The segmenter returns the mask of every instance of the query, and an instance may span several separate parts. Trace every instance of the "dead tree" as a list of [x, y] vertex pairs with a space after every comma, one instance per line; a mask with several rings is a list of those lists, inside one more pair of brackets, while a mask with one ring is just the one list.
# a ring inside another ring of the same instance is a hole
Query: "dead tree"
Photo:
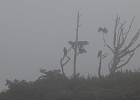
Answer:
[[[76, 42], [69, 41], [68, 44], [70, 44], [72, 49], [74, 50], [74, 63], [73, 61], [74, 64], [73, 75], [76, 75], [76, 60], [78, 55], [80, 54], [87, 53], [87, 52], [84, 48], [84, 46], [90, 44], [86, 41], [74, 41]], [[76, 50], [76, 48], [77, 48], [77, 49]]]
[[77, 21], [76, 34], [76, 38], [75, 42], [70, 41], [67, 43], [71, 44], [72, 47], [74, 51], [74, 60], [73, 65], [74, 63], [73, 74], [75, 77], [76, 73], [76, 63], [78, 54], [88, 53], [87, 52], [83, 47], [83, 46], [90, 44], [86, 41], [78, 41], [78, 30], [81, 24], [79, 24], [79, 19], [81, 15], [79, 14], [79, 10], [78, 12]]
[[[74, 63], [73, 74], [75, 77], [76, 73], [76, 60], [78, 55], [80, 54], [87, 53], [87, 51], [83, 48], [84, 46], [90, 44], [86, 41], [78, 41], [78, 30], [80, 26], [79, 23], [79, 19], [81, 15], [79, 15], [79, 10], [78, 13], [77, 20], [76, 35], [76, 40], [74, 42], [70, 41], [67, 43], [71, 45], [70, 50], [69, 48], [68, 52], [66, 48], [63, 49], [64, 53], [63, 57], [60, 61], [61, 68], [62, 70], [63, 75], [64, 73], [63, 66], [67, 64], [69, 62], [70, 58], [70, 57], [67, 56], [67, 54], [72, 48], [74, 51], [74, 58], [73, 65]], [[63, 61], [66, 56], [67, 60], [67, 61], [63, 63]]]
[[[125, 46], [124, 45], [126, 42], [127, 37], [129, 32], [130, 32], [131, 27], [134, 20], [134, 17], [133, 20], [131, 22], [130, 27], [129, 25], [128, 31], [124, 32], [124, 28], [125, 22], [124, 23], [120, 23], [120, 17], [117, 16], [115, 20], [114, 19], [115, 23], [114, 35], [113, 40], [113, 47], [109, 46], [106, 42], [104, 37], [104, 33], [103, 35], [103, 39], [106, 47], [110, 49], [113, 54], [113, 58], [112, 59], [108, 65], [109, 69], [111, 75], [113, 75], [117, 69], [121, 68], [127, 64], [133, 56], [135, 51], [140, 45], [140, 44], [139, 44], [133, 48], [132, 47], [137, 40], [140, 34], [140, 29], [137, 31], [135, 35], [128, 44], [129, 45]], [[123, 58], [127, 56], [129, 56], [128, 59], [124, 60], [126, 59]]]
[[102, 64], [101, 66], [102, 60], [103, 59], [107, 56], [107, 53], [103, 55], [102, 54], [102, 50], [99, 50], [97, 58], [100, 58], [99, 65], [98, 69], [97, 67], [98, 71], [98, 76], [100, 79], [101, 75], [101, 68]]
[[75, 77], [76, 73], [76, 64], [77, 52], [77, 47], [78, 35], [78, 30], [80, 25], [79, 24], [79, 19], [81, 15], [80, 16], [78, 11], [77, 22], [76, 35], [75, 45], [74, 50], [74, 63], [73, 61], [74, 65], [73, 74]]
[[[71, 47], [68, 51], [64, 46], [63, 53], [64, 51], [63, 57], [60, 61], [61, 68], [63, 76], [65, 74], [64, 71], [64, 67], [63, 69], [64, 65], [66, 65], [69, 61], [70, 59], [71, 58], [67, 56], [67, 53], [70, 51]], [[64, 62], [63, 61], [65, 58], [66, 56], [67, 60], [68, 61]]]

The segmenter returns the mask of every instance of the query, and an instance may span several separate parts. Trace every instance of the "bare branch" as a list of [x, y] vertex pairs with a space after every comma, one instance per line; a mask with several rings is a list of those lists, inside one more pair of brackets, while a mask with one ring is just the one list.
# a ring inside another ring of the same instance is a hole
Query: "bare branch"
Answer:
[[122, 40], [118, 47], [118, 49], [122, 48], [124, 44], [126, 39], [125, 40], [124, 35], [120, 35], [122, 36]]
[[79, 28], [82, 24], [79, 24], [81, 25], [78, 25]]
[[128, 33], [129, 33], [132, 26], [133, 22], [135, 18], [135, 16], [134, 16], [132, 21], [131, 22], [131, 23], [127, 32], [123, 34], [126, 34], [125, 38], [127, 38]]
[[117, 42], [118, 46], [117, 44], [118, 47], [120, 45], [121, 37], [123, 33], [124, 28], [123, 27], [125, 23], [124, 21], [123, 25], [122, 23], [120, 27], [118, 30], [118, 37], [117, 35], [118, 39], [117, 37]]
[[139, 30], [135, 35], [131, 41], [125, 49], [126, 50], [132, 46], [137, 40], [139, 36], [140, 32], [140, 28]]
[[69, 48], [67, 52], [69, 52], [71, 50], [72, 46], [71, 45], [70, 50]]
[[[70, 59], [70, 57], [68, 57], [68, 56], [64, 54], [62, 59], [60, 61], [61, 68], [62, 70], [62, 74], [64, 74], [63, 68], [65, 64], [66, 65], [69, 61]], [[65, 58], [66, 56], [68, 59], [64, 64], [63, 61]], [[71, 50], [72, 46], [71, 46], [67, 52], [67, 53]]]
[[108, 47], [114, 54], [114, 50], [106, 43], [104, 36], [104, 33], [103, 35], [103, 39], [106, 47]]
[[139, 43], [135, 48], [129, 51], [129, 53], [131, 53], [135, 51], [140, 45]]
[[[123, 33], [123, 27], [125, 23], [125, 22], [121, 25], [121, 29], [122, 41], [120, 45], [119, 44], [119, 49], [122, 48], [122, 47], [124, 44], [128, 34], [129, 33], [132, 26], [132, 24], [134, 20], [135, 16], [134, 16], [133, 20], [132, 20], [128, 30], [127, 32]], [[131, 46], [132, 41], [130, 44]], [[125, 34], [125, 38], [124, 36]]]
[[113, 57], [111, 61], [110, 62], [109, 64], [108, 62], [108, 66], [110, 70], [111, 64], [113, 61]]
[[119, 36], [117, 37], [119, 38], [117, 43], [118, 43], [117, 47], [118, 49], [122, 48], [122, 47], [124, 44], [126, 39], [125, 39], [123, 34], [124, 32], [123, 33], [124, 29], [123, 27], [125, 23], [125, 21], [120, 27], [118, 30], [121, 30], [119, 34], [118, 32]]
[[[139, 44], [134, 48], [131, 49], [131, 48], [135, 42], [136, 42], [139, 37], [140, 33], [140, 28], [135, 35], [130, 41], [128, 45], [122, 49], [122, 48], [124, 45], [126, 41], [128, 33], [129, 33], [132, 26], [133, 22], [135, 18], [135, 16], [132, 20], [127, 31], [128, 32], [124, 32], [124, 28], [125, 22], [123, 23], [118, 27], [118, 26], [120, 23], [120, 17], [117, 16], [115, 22], [114, 36], [113, 39], [113, 48], [112, 48], [107, 44], [105, 40], [104, 35], [103, 36], [103, 40], [105, 44], [105, 46], [109, 48], [112, 52], [113, 53], [113, 57], [111, 61], [110, 62], [109, 64], [108, 62], [108, 66], [111, 74], [115, 73], [115, 70], [124, 66], [128, 63], [134, 54], [135, 50], [139, 48], [137, 47], [140, 47], [140, 44]], [[128, 55], [130, 55], [130, 56], [126, 61], [122, 59], [124, 57]], [[124, 61], [121, 65], [117, 65], [121, 62]], [[104, 59], [104, 56], [103, 57]]]
[[105, 59], [103, 58], [107, 57], [107, 53], [103, 55], [101, 55], [101, 59]]
[[114, 34], [113, 45], [115, 49], [116, 45], [115, 47], [116, 44], [116, 32], [118, 25], [120, 22], [120, 17], [117, 16], [115, 21], [115, 25]]
[[128, 54], [129, 53], [128, 50], [123, 51], [120, 55], [119, 57], [118, 55], [118, 58], [122, 58]]
[[131, 54], [129, 54], [130, 56], [127, 61], [123, 64], [115, 68], [117, 69], [122, 67], [128, 63], [134, 54], [134, 52]]
[[70, 57], [65, 56], [69, 59], [64, 63], [61, 65], [63, 66], [69, 62], [70, 58]]

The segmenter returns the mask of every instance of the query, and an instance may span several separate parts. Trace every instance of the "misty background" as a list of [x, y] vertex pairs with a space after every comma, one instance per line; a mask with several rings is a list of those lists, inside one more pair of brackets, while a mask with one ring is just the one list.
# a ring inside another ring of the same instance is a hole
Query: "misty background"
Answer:
[[[59, 69], [61, 68], [59, 62], [63, 55], [63, 47], [69, 48], [70, 46], [67, 41], [75, 41], [76, 25], [77, 17], [77, 13], [80, 9], [80, 14], [83, 14], [80, 18], [80, 23], [82, 24], [79, 29], [79, 40], [83, 41], [87, 41], [90, 43], [85, 48], [87, 51], [87, 53], [78, 56], [77, 61], [77, 73], [79, 72], [87, 76], [88, 74], [97, 75], [97, 70], [99, 59], [97, 59], [97, 55], [99, 50], [103, 50], [103, 54], [108, 53], [108, 57], [103, 60], [101, 74], [109, 74], [108, 63], [112, 57], [111, 52], [108, 48], [104, 47], [104, 43], [102, 38], [102, 34], [97, 31], [99, 27], [106, 27], [109, 31], [106, 36], [105, 34], [106, 42], [112, 46], [112, 39], [115, 24], [113, 20], [116, 18], [117, 14], [121, 17], [121, 22], [127, 21], [124, 27], [127, 32], [130, 24], [135, 14], [135, 19], [128, 37], [128, 41], [133, 37], [140, 27], [140, 11], [139, 13], [140, 5], [140, 0], [0, 0], [0, 91], [6, 89], [5, 84], [5, 79], [11, 80], [15, 80], [13, 79], [32, 81], [36, 80], [42, 74], [38, 71], [42, 68], [47, 70]], [[122, 68], [123, 70], [128, 69], [136, 69], [140, 67], [140, 48], [136, 50], [135, 54], [128, 64]], [[64, 71], [68, 77], [73, 74], [73, 52], [71, 51], [68, 56], [70, 56], [71, 60], [68, 64], [64, 66]], [[135, 44], [136, 45], [140, 42], [140, 37]]]

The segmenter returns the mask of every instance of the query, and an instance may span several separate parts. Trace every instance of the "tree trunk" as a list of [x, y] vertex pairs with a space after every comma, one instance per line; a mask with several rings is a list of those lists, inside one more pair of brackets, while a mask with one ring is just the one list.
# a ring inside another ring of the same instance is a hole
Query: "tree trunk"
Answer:
[[101, 59], [102, 59], [100, 55], [100, 60], [99, 64], [98, 75], [99, 79], [101, 76]]

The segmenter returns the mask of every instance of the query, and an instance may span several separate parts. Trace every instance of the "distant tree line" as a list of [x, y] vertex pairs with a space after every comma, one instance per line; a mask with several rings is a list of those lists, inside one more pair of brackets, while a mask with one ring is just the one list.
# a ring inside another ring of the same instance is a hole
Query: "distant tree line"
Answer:
[[39, 71], [45, 75], [41, 78], [31, 82], [26, 82], [25, 80], [21, 80], [21, 81], [15, 79], [14, 81], [6, 80], [6, 86], [8, 86], [8, 89], [0, 93], [0, 100], [140, 100], [140, 73], [138, 70], [134, 72], [127, 70], [123, 72], [121, 71], [117, 71], [114, 75], [115, 81], [113, 80], [109, 74], [101, 77], [93, 76], [89, 75], [86, 77], [83, 76], [78, 73], [74, 76], [67, 77], [62, 74], [60, 70], [42, 71], [43, 70]]

